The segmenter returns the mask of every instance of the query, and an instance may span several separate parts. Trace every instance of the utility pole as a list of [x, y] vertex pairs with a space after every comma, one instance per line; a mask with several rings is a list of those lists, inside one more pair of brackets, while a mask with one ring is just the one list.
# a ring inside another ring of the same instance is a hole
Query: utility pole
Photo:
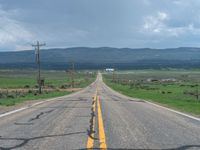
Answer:
[[112, 79], [113, 83], [115, 80], [115, 70], [113, 70]]
[[66, 73], [69, 73], [71, 80], [71, 88], [74, 88], [74, 76], [75, 72], [74, 69], [75, 71], [74, 67], [74, 63], [72, 61], [71, 63], [71, 68], [67, 70], [66, 69]]
[[35, 48], [36, 62], [38, 66], [38, 77], [37, 81], [38, 83], [38, 87], [39, 89], [38, 90], [40, 95], [42, 92], [42, 90], [41, 85], [42, 87], [41, 82], [41, 73], [40, 69], [41, 71], [40, 62], [40, 48], [41, 46], [45, 46], [47, 44], [43, 43], [44, 44], [39, 43], [39, 42], [38, 40], [36, 44], [32, 44], [32, 47], [36, 47]]
[[74, 88], [74, 62], [72, 62], [71, 75], [71, 87]]

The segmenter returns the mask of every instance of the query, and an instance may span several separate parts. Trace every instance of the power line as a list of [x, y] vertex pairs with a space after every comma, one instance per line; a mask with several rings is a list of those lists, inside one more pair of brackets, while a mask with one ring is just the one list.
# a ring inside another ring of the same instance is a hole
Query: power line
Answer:
[[32, 44], [32, 48], [33, 46], [35, 48], [36, 62], [38, 65], [38, 80], [37, 78], [39, 94], [43, 93], [42, 92], [42, 88], [41, 85], [42, 87], [41, 82], [41, 70], [40, 72], [41, 69], [40, 64], [41, 66], [40, 59], [40, 48], [41, 46], [45, 46], [47, 44], [43, 43], [41, 45], [41, 42], [40, 44], [38, 40], [36, 43], [37, 44]]

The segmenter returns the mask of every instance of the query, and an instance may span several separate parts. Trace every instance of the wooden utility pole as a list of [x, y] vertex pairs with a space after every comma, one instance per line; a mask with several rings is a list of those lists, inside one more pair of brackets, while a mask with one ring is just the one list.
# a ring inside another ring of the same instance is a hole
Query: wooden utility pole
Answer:
[[115, 79], [115, 70], [113, 70], [112, 76], [112, 80], [114, 83]]
[[74, 88], [74, 74], [75, 76], [74, 67], [74, 62], [72, 62], [71, 77], [71, 87]]
[[42, 87], [41, 82], [41, 68], [40, 64], [41, 66], [40, 59], [40, 48], [41, 46], [45, 46], [46, 44], [45, 43], [41, 44], [40, 44], [38, 40], [37, 43], [32, 45], [34, 47], [35, 47], [36, 62], [38, 66], [38, 76], [37, 80], [38, 84], [38, 90], [40, 95], [42, 92], [42, 88], [41, 85]]
[[72, 61], [71, 63], [71, 68], [67, 70], [66, 69], [66, 73], [69, 73], [71, 80], [71, 88], [74, 88], [74, 83], [75, 85], [74, 78], [75, 73], [74, 69], [75, 71], [74, 67], [74, 63]]

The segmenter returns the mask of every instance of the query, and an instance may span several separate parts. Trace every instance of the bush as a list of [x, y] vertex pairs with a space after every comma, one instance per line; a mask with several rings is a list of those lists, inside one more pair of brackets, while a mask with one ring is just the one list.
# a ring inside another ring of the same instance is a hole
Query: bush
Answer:
[[160, 92], [163, 94], [165, 94], [165, 91]]
[[28, 90], [29, 95], [30, 94], [34, 92], [32, 90]]
[[42, 91], [46, 94], [50, 93], [47, 91], [46, 91]]
[[20, 96], [21, 97], [25, 97], [25, 94], [24, 93], [20, 93], [19, 97]]
[[0, 98], [3, 98], [3, 93], [0, 93]]
[[53, 85], [48, 85], [48, 89], [49, 88], [55, 89], [56, 87]]
[[63, 84], [63, 86], [62, 84], [60, 88], [63, 89], [69, 88], [71, 85], [69, 84]]
[[30, 88], [30, 86], [29, 85], [25, 85], [24, 88]]
[[15, 95], [13, 94], [9, 94], [8, 93], [7, 98], [15, 98]]

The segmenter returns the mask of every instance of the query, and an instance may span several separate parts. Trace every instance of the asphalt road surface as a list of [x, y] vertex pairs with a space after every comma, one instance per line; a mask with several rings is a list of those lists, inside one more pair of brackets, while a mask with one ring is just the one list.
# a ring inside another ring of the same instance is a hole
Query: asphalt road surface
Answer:
[[11, 150], [15, 149], [30, 150], [52, 150], [95, 149], [110, 149], [114, 150], [121, 149], [143, 149], [184, 150], [195, 149], [200, 150], [200, 121], [194, 119], [156, 106], [143, 101], [126, 97], [112, 90], [103, 83], [101, 75], [99, 74], [96, 81], [88, 87], [76, 93], [39, 104], [11, 114], [0, 116], [0, 150]]

